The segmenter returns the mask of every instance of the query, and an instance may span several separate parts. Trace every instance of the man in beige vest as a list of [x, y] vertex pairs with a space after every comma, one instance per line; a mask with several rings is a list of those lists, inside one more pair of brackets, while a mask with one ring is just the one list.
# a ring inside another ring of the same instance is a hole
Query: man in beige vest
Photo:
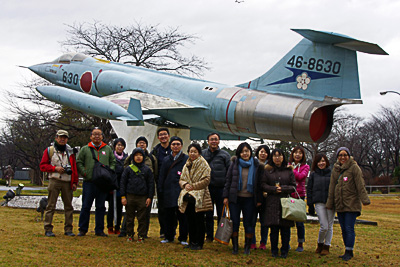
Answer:
[[67, 144], [69, 136], [68, 132], [64, 130], [59, 130], [56, 134], [55, 140], [53, 145], [45, 149], [40, 165], [40, 170], [43, 172], [47, 172], [49, 176], [48, 195], [48, 204], [45, 213], [44, 230], [45, 228], [45, 236], [50, 237], [54, 237], [52, 221], [55, 210], [58, 197], [60, 192], [64, 207], [65, 215], [64, 234], [68, 236], [72, 236], [76, 235], [72, 232], [73, 226], [73, 208], [72, 204], [73, 194], [77, 187], [78, 181], [78, 176], [75, 156], [71, 148]]

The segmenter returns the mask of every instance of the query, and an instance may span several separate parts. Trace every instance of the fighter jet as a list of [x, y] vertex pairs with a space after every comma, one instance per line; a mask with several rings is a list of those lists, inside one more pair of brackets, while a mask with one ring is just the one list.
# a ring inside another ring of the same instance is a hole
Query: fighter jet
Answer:
[[154, 124], [170, 122], [177, 126], [190, 128], [190, 139], [204, 140], [209, 132], [219, 132], [222, 139], [233, 140], [244, 137], [291, 141], [322, 142], [330, 134], [335, 108], [345, 104], [361, 104], [356, 51], [373, 54], [388, 55], [385, 51], [377, 45], [336, 33], [304, 29], [291, 29], [305, 37], [265, 74], [253, 80], [234, 86], [162, 72], [90, 57], [79, 53], [67, 53], [51, 62], [30, 66], [30, 70], [56, 85], [53, 86], [40, 86], [36, 89], [50, 100], [93, 115], [114, 120], [126, 121], [128, 126], [142, 126], [147, 119]]

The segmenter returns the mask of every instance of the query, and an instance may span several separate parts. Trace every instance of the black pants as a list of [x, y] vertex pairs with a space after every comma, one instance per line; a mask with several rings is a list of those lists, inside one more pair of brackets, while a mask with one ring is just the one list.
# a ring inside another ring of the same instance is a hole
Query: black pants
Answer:
[[278, 247], [279, 231], [281, 234], [281, 241], [282, 245], [281, 250], [281, 254], [285, 253], [287, 254], [289, 250], [290, 234], [290, 227], [277, 226], [273, 225], [275, 226], [271, 226], [270, 238], [271, 246], [271, 252], [274, 253], [278, 253]]
[[200, 246], [203, 247], [205, 235], [205, 212], [196, 212], [195, 209], [195, 204], [188, 204], [186, 209], [185, 214], [187, 218], [189, 235], [189, 242]]
[[209, 190], [213, 205], [213, 210], [209, 211], [206, 212], [206, 220], [205, 218], [206, 224], [206, 230], [207, 238], [213, 239], [214, 235], [214, 205], [215, 205], [217, 213], [217, 225], [219, 221], [220, 221], [222, 213], [223, 205], [223, 196], [222, 198], [223, 192], [223, 187], [219, 187], [209, 186]]
[[[114, 196], [113, 194], [109, 194], [107, 199], [109, 204], [108, 210], [107, 213], [107, 228], [113, 227], [114, 223]], [[118, 192], [117, 195], [116, 199], [117, 213], [117, 222], [115, 226], [115, 230], [120, 230], [121, 223], [122, 217], [122, 208], [123, 206], [121, 202], [121, 197]]]
[[173, 207], [171, 208], [165, 208], [166, 213], [165, 222], [165, 238], [171, 241], [174, 240], [175, 235], [178, 222], [179, 222], [179, 235], [178, 240], [181, 241], [186, 241], [187, 239], [188, 234], [187, 221], [185, 214], [184, 214], [179, 211], [178, 207]]
[[165, 234], [166, 232], [166, 211], [164, 206], [162, 193], [157, 192], [157, 201], [158, 215], [158, 219], [160, 227], [160, 235]]

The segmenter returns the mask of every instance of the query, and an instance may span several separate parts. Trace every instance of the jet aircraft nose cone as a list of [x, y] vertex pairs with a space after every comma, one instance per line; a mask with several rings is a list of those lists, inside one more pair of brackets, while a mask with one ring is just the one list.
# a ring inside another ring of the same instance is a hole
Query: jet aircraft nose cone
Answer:
[[43, 68], [43, 64], [37, 64], [35, 65], [29, 66], [28, 69], [37, 74], [40, 75], [41, 72], [42, 74]]

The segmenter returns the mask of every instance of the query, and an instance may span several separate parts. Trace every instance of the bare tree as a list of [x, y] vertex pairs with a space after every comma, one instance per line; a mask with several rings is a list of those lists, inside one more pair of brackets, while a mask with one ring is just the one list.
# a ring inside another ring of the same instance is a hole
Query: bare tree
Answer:
[[99, 22], [93, 22], [92, 24], [86, 23], [75, 23], [72, 25], [68, 25], [68, 35], [66, 40], [62, 42], [63, 46], [83, 53], [92, 56], [102, 57], [108, 60], [152, 69], [159, 70], [181, 74], [189, 74], [201, 77], [208, 68], [204, 60], [193, 55], [187, 56], [182, 55], [181, 49], [188, 44], [193, 44], [198, 38], [193, 35], [181, 33], [178, 28], [167, 28], [163, 29], [158, 25], [145, 25], [137, 22], [132, 25], [123, 27], [112, 25], [106, 25]]

